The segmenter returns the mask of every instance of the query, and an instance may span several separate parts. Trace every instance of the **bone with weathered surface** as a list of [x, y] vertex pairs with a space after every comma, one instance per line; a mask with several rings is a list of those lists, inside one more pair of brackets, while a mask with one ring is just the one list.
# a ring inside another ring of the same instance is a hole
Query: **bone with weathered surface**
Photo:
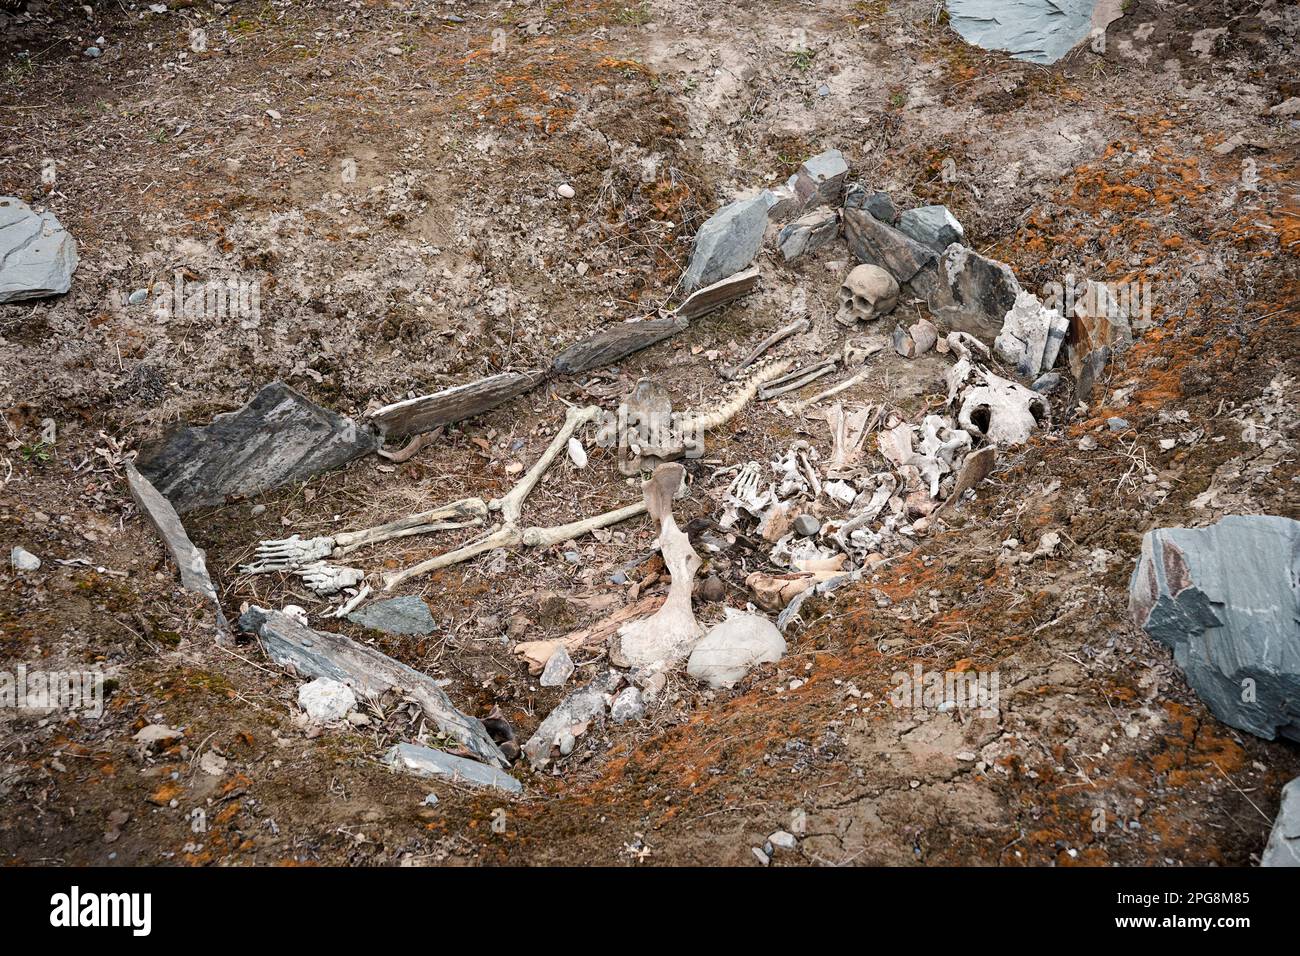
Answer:
[[733, 367], [723, 372], [724, 378], [733, 379], [759, 359], [766, 351], [790, 336], [804, 332], [811, 326], [807, 318], [800, 318], [777, 330], [759, 343], [750, 353], [747, 357]]

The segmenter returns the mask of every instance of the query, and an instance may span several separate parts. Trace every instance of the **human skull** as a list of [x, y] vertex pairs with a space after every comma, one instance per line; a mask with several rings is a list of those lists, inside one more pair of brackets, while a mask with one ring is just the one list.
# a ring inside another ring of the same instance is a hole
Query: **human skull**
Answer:
[[895, 308], [899, 291], [899, 285], [892, 275], [881, 267], [870, 264], [861, 264], [850, 271], [837, 295], [839, 306], [836, 318], [843, 324], [851, 326], [860, 321], [870, 321], [887, 314]]
[[1016, 383], [989, 373], [984, 373], [985, 384], [968, 389], [963, 395], [958, 417], [960, 426], [975, 437], [983, 438], [993, 444], [1004, 447], [1022, 444], [1028, 441], [1035, 427], [1048, 418], [1050, 406], [1042, 395]]

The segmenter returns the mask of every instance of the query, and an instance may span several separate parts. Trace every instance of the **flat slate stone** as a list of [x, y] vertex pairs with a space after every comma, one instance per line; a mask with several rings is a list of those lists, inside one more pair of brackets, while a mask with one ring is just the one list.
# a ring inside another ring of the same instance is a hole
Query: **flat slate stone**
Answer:
[[347, 620], [360, 625], [389, 634], [400, 635], [425, 635], [435, 632], [437, 626], [426, 603], [418, 597], [402, 596], [370, 604], [347, 615]]
[[697, 232], [691, 258], [681, 284], [682, 291], [688, 293], [723, 280], [748, 267], [760, 250], [768, 220], [768, 212], [776, 197], [768, 190], [756, 196], [731, 203], [723, 207], [706, 221]]
[[1006, 51], [1014, 58], [1040, 64], [1054, 63], [1089, 36], [1095, 25], [1104, 31], [1106, 25], [1121, 14], [1120, 3], [1109, 0], [972, 0], [946, 0], [950, 27], [968, 42], [986, 49]]
[[1135, 625], [1171, 648], [1190, 685], [1222, 722], [1272, 741], [1277, 735], [1300, 741], [1300, 522], [1283, 517], [1233, 515], [1205, 528], [1163, 528], [1145, 534], [1140, 558], [1130, 582], [1130, 611]]
[[713, 311], [751, 292], [757, 286], [760, 273], [759, 267], [755, 266], [708, 286], [698, 289], [679, 305], [674, 313], [675, 319], [687, 322]]
[[839, 232], [838, 216], [833, 209], [819, 209], [805, 215], [783, 227], [777, 236], [777, 244], [784, 258], [788, 262], [816, 251], [835, 239]]
[[15, 197], [0, 197], [0, 304], [44, 297], [66, 293], [70, 288], [72, 276], [78, 264], [77, 244], [51, 212], [37, 214], [23, 201]]
[[937, 269], [926, 273], [913, 283], [914, 288], [926, 297], [931, 312], [953, 329], [967, 332], [987, 341], [992, 341], [1001, 330], [1008, 312], [1013, 308], [1022, 289], [1011, 268], [1004, 263], [981, 255], [959, 244], [952, 244], [941, 256]]
[[316, 405], [286, 385], [276, 382], [264, 386], [248, 404], [234, 412], [217, 415], [208, 426], [182, 426], [141, 454], [139, 470], [182, 514], [200, 507], [220, 504], [232, 496], [257, 494], [337, 468], [358, 457], [376, 450], [380, 441], [374, 431]]
[[522, 791], [522, 783], [502, 770], [438, 750], [409, 743], [402, 743], [391, 748], [384, 757], [384, 762], [394, 768], [421, 778], [444, 778], [453, 783], [478, 788], [491, 788], [517, 794]]
[[800, 210], [805, 212], [822, 205], [838, 205], [849, 169], [840, 149], [830, 149], [806, 160], [787, 182], [787, 188], [793, 192], [799, 204]]

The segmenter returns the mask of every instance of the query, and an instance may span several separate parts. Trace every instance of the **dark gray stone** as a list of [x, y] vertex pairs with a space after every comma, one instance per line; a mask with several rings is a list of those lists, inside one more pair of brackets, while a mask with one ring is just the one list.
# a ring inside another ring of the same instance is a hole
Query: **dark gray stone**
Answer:
[[0, 197], [0, 304], [44, 297], [66, 293], [70, 287], [72, 276], [78, 264], [77, 244], [51, 212], [38, 214], [17, 197]]
[[217, 415], [208, 426], [182, 426], [143, 452], [138, 469], [182, 514], [199, 507], [220, 504], [232, 496], [257, 494], [337, 468], [362, 455], [375, 451], [380, 440], [372, 430], [318, 406], [281, 382], [265, 385], [247, 405], [234, 412]]
[[384, 757], [384, 762], [394, 768], [421, 778], [444, 778], [452, 783], [477, 788], [492, 788], [514, 794], [522, 791], [522, 784], [503, 770], [438, 750], [409, 743], [402, 743], [391, 748]]
[[852, 184], [845, 189], [845, 208], [865, 210], [877, 219], [891, 226], [896, 223], [899, 213], [897, 207], [888, 193], [881, 191], [871, 192], [860, 184]]
[[774, 194], [765, 191], [759, 195], [728, 204], [708, 219], [697, 232], [689, 265], [682, 279], [681, 290], [687, 293], [721, 281], [748, 267], [760, 250], [768, 220], [767, 212], [775, 200]]
[[603, 718], [607, 705], [606, 697], [621, 683], [621, 675], [613, 671], [606, 671], [591, 682], [570, 692], [541, 723], [522, 748], [534, 769], [544, 768], [552, 758], [552, 749], [558, 745], [563, 755], [572, 751], [574, 737], [591, 722]]
[[1261, 856], [1261, 867], [1300, 867], [1300, 777], [1291, 781], [1283, 788], [1278, 812], [1267, 844]]
[[1280, 736], [1300, 741], [1300, 522], [1283, 517], [1234, 515], [1205, 528], [1171, 528], [1152, 530], [1144, 536], [1141, 555], [1130, 583], [1130, 611], [1135, 625], [1170, 647], [1189, 684], [1222, 722], [1270, 740]]
[[1080, 371], [1076, 381], [1076, 394], [1079, 399], [1086, 402], [1091, 399], [1092, 393], [1111, 357], [1111, 351], [1109, 346], [1102, 346], [1089, 353], [1082, 361]]
[[1054, 372], [1047, 372], [1040, 376], [1032, 383], [1031, 388], [1043, 394], [1048, 394], [1056, 390], [1060, 386], [1062, 379], [1060, 373]]
[[898, 217], [897, 228], [907, 236], [938, 253], [943, 253], [950, 244], [964, 242], [964, 231], [960, 223], [944, 205], [931, 205], [906, 210]]
[[370, 604], [347, 615], [349, 621], [385, 633], [397, 635], [428, 635], [437, 630], [437, 626], [426, 603], [418, 597], [402, 596]]
[[810, 537], [816, 535], [820, 530], [821, 526], [819, 521], [811, 515], [806, 514], [802, 514], [795, 518], [793, 525], [794, 530], [800, 535], [804, 537]]
[[900, 284], [910, 281], [923, 270], [933, 271], [938, 258], [933, 251], [881, 221], [867, 211], [859, 209], [844, 209], [845, 236], [850, 250], [860, 262], [876, 265], [888, 271]]
[[987, 341], [992, 341], [1001, 330], [1007, 314], [1014, 306], [1018, 295], [1022, 290], [1012, 270], [1004, 263], [983, 256], [963, 246], [954, 244], [943, 253], [936, 270], [927, 270], [918, 281], [913, 281], [913, 289], [926, 297], [931, 312], [953, 329], [967, 332]]

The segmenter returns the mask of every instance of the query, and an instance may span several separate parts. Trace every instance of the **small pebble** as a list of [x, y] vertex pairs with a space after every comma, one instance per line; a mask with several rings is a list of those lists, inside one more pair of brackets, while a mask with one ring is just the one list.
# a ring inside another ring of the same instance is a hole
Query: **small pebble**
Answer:
[[1130, 428], [1130, 424], [1126, 419], [1119, 417], [1113, 417], [1107, 420], [1107, 424], [1111, 431], [1116, 432], [1124, 431]]
[[568, 199], [574, 198], [576, 194], [574, 189], [569, 183], [564, 183], [559, 186], [556, 191], [561, 198]]
[[816, 518], [811, 515], [805, 514], [801, 514], [794, 520], [793, 525], [795, 531], [800, 535], [804, 537], [811, 537], [817, 534], [821, 528], [820, 522]]
[[778, 830], [769, 836], [768, 843], [777, 849], [790, 850], [796, 849], [797, 841], [793, 834], [784, 830]]
[[760, 865], [765, 866], [769, 864], [770, 860], [769, 856], [759, 847], [752, 847], [751, 850]]

